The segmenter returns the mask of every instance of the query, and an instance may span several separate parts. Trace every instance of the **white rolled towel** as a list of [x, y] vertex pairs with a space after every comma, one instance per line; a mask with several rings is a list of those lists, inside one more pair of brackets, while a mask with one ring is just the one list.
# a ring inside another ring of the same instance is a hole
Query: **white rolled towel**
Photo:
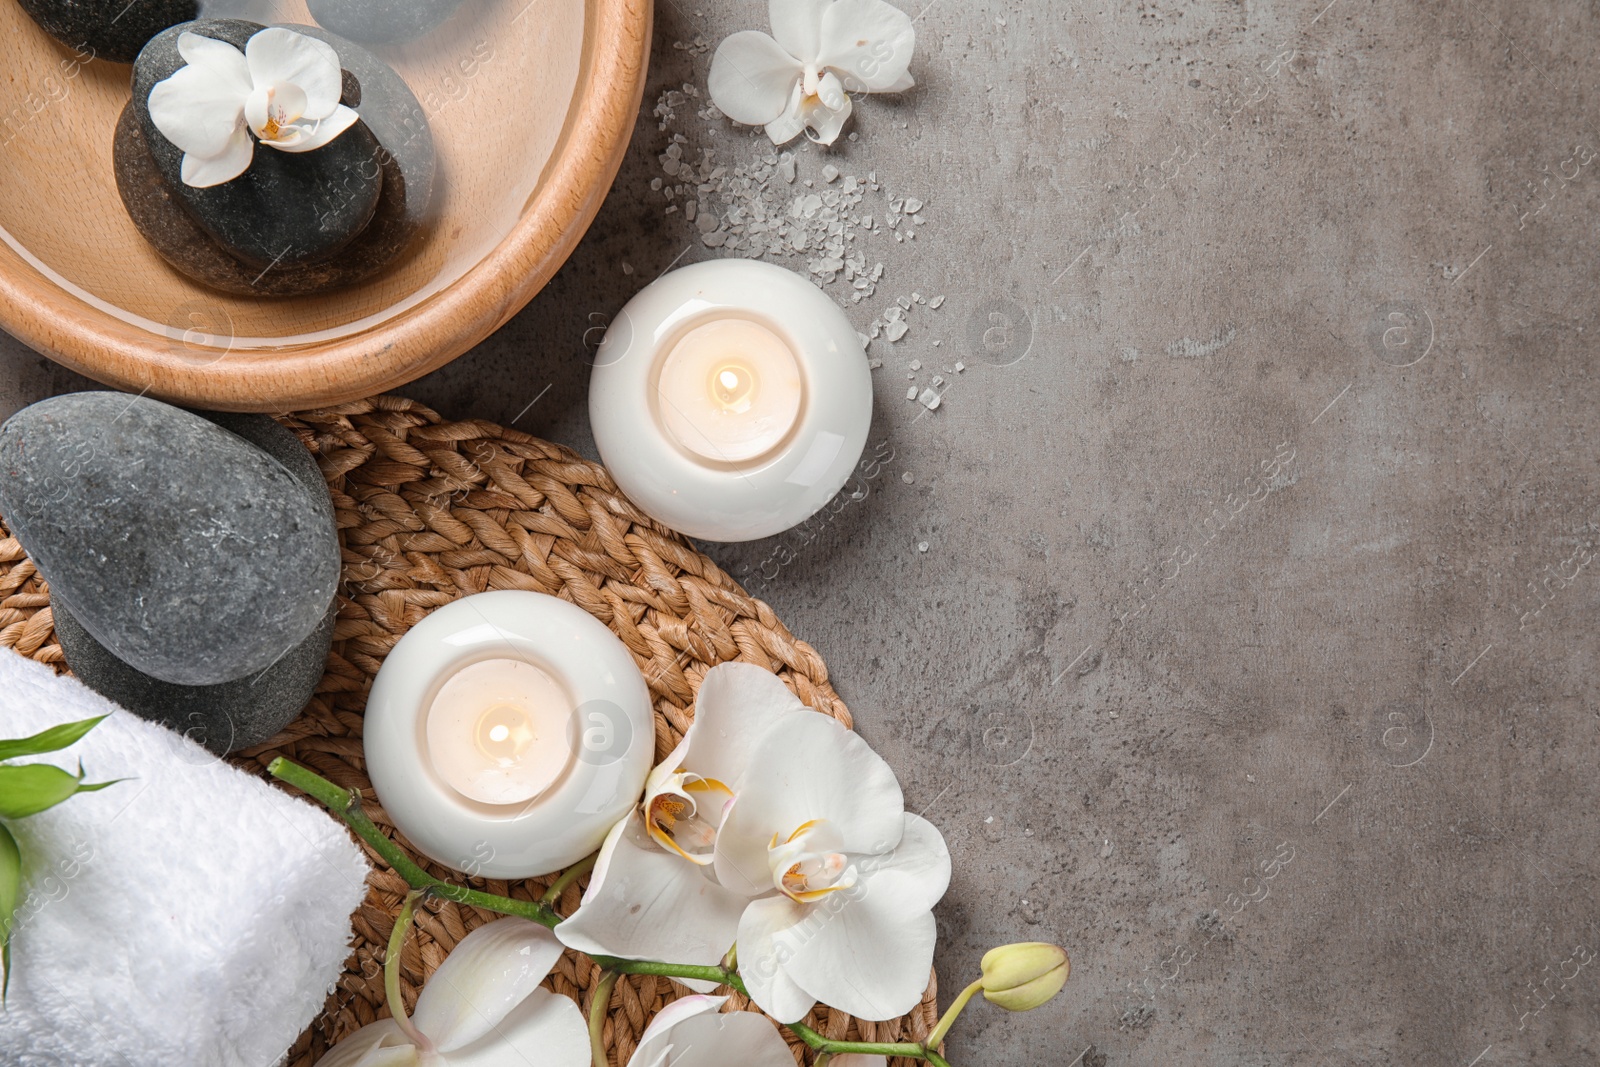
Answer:
[[269, 1067], [283, 1060], [290, 1045], [321, 1010], [349, 955], [353, 913], [364, 896], [369, 864], [334, 817], [218, 760], [180, 735], [121, 710], [78, 683], [8, 650], [0, 650], [0, 737], [25, 737], [61, 723], [114, 713], [69, 750], [26, 760], [75, 769], [80, 757], [91, 781], [130, 779], [97, 792], [80, 794], [47, 812], [8, 823], [23, 852], [23, 898], [14, 932], [9, 1000], [0, 1015], [0, 1064], [10, 1067]]

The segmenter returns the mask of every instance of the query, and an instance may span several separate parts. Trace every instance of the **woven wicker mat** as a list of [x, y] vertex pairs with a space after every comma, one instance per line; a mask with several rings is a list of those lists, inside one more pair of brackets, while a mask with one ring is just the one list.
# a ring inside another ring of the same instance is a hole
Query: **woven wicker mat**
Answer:
[[[682, 739], [701, 678], [716, 663], [739, 659], [774, 670], [805, 704], [852, 725], [817, 653], [684, 539], [645, 516], [620, 494], [605, 469], [563, 447], [482, 421], [445, 423], [434, 412], [409, 400], [386, 396], [283, 419], [317, 457], [332, 492], [345, 562], [338, 621], [326, 674], [305, 714], [268, 743], [237, 755], [231, 762], [257, 774], [281, 754], [340, 784], [364, 790], [368, 815], [389, 834], [395, 831], [373, 795], [362, 757], [362, 715], [369, 686], [388, 652], [406, 631], [433, 609], [464, 595], [495, 589], [526, 589], [558, 595], [606, 622], [628, 647], [649, 683], [656, 710], [656, 756], [659, 761]], [[355, 917], [356, 947], [323, 1014], [291, 1049], [289, 1067], [312, 1067], [326, 1049], [361, 1026], [386, 1015], [382, 956], [407, 885], [367, 850], [376, 865], [367, 898]], [[65, 670], [54, 636], [47, 588], [14, 538], [0, 533], [0, 645]], [[495, 916], [435, 900], [424, 909], [401, 960], [405, 1001], [410, 1009], [422, 984], [464, 934]], [[614, 990], [604, 1038], [616, 1067], [626, 1066], [650, 1017], [682, 991], [666, 979], [626, 975]], [[936, 983], [931, 980], [922, 1002], [909, 1016], [885, 1023], [863, 1022], [821, 1007], [807, 1022], [831, 1039], [920, 1042], [936, 1022]], [[586, 1007], [600, 970], [569, 951], [546, 984]], [[478, 879], [471, 883], [490, 892], [531, 900], [543, 893], [543, 879], [510, 883]], [[395, 838], [434, 875], [459, 880], [462, 876], [424, 860], [397, 834]], [[582, 890], [574, 885], [558, 904], [564, 915], [576, 908]], [[750, 1007], [735, 993], [730, 1007]]]

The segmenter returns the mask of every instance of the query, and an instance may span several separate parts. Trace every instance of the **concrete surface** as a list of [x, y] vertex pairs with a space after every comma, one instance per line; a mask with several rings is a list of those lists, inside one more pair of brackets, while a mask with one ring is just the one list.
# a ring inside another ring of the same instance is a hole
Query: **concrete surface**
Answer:
[[[1063, 943], [1075, 960], [1066, 994], [1026, 1017], [975, 1004], [949, 1045], [955, 1065], [1588, 1064], [1600, 1060], [1600, 915], [1596, 902], [1599, 731], [1593, 627], [1600, 576], [1585, 570], [1600, 534], [1592, 365], [1600, 185], [1595, 4], [1539, 0], [1109, 2], [936, 0], [920, 11], [916, 91], [858, 102], [855, 143], [799, 149], [802, 179], [829, 162], [928, 201], [915, 243], [876, 233], [856, 243], [887, 266], [882, 285], [850, 314], [864, 328], [900, 294], [947, 295], [896, 345], [878, 341], [876, 469], [829, 518], [772, 542], [707, 549], [823, 652], [864, 733], [900, 770], [911, 804], [942, 826], [957, 860], [953, 888], [939, 911], [945, 988], [959, 989], [989, 945], [1026, 938]], [[766, 28], [765, 5], [749, 0], [662, 0], [647, 113], [603, 215], [564, 272], [522, 315], [477, 350], [408, 390], [449, 415], [494, 418], [586, 450], [586, 332], [668, 265], [716, 255], [649, 184], [672, 132], [734, 164], [765, 153], [760, 135], [680, 109], [667, 132], [648, 113], [661, 90], [704, 80], [713, 44], [737, 28]], [[4, 366], [5, 410], [76, 382], [8, 341]], [[938, 411], [904, 400], [910, 361], [951, 379]]]

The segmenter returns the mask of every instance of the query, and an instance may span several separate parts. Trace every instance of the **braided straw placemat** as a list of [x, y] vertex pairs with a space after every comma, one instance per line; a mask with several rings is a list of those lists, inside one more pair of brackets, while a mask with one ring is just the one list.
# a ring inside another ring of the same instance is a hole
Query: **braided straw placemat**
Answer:
[[[561, 446], [483, 421], [445, 423], [431, 410], [403, 398], [384, 396], [282, 419], [315, 454], [333, 493], [344, 561], [337, 627], [326, 673], [307, 711], [276, 738], [232, 758], [234, 765], [259, 774], [280, 754], [366, 796], [364, 811], [433, 874], [459, 882], [463, 876], [425, 860], [397, 833], [371, 791], [362, 756], [362, 715], [370, 683], [399, 637], [433, 609], [464, 595], [500, 588], [533, 590], [561, 596], [607, 623], [629, 648], [650, 685], [656, 711], [656, 759], [665, 758], [687, 729], [698, 684], [710, 666], [735, 659], [775, 670], [804, 703], [850, 726], [850, 713], [831, 686], [821, 657], [685, 539], [647, 517], [621, 495], [604, 468]], [[367, 898], [355, 916], [355, 948], [323, 1014], [291, 1049], [288, 1067], [312, 1067], [333, 1043], [386, 1014], [381, 961], [407, 885], [368, 849], [375, 866]], [[47, 587], [15, 540], [0, 528], [0, 645], [65, 670], [54, 636]], [[403, 994], [409, 1011], [424, 980], [467, 932], [496, 916], [436, 899], [418, 910], [417, 926], [402, 955]], [[613, 992], [604, 1038], [615, 1067], [625, 1067], [653, 1013], [685, 991], [665, 978], [625, 975]], [[902, 1019], [872, 1024], [820, 1006], [807, 1023], [833, 1040], [922, 1041], [937, 1021], [936, 984], [932, 978], [920, 1006]], [[568, 951], [546, 985], [586, 1008], [600, 969]], [[548, 880], [513, 882], [473, 879], [476, 888], [531, 901], [542, 895]], [[569, 915], [581, 897], [581, 883], [567, 889], [557, 908]], [[809, 1052], [791, 1040], [799, 1064], [810, 1063]], [[729, 1009], [752, 1007], [733, 993]]]

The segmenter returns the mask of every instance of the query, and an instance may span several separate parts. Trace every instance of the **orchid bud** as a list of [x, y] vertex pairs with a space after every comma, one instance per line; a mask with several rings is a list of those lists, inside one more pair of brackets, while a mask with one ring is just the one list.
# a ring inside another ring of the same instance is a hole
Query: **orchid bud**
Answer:
[[993, 948], [981, 960], [983, 993], [986, 999], [1007, 1010], [1017, 1012], [1035, 1009], [1050, 1001], [1062, 988], [1070, 973], [1070, 962], [1063, 948], [1047, 943], [1019, 943]]

